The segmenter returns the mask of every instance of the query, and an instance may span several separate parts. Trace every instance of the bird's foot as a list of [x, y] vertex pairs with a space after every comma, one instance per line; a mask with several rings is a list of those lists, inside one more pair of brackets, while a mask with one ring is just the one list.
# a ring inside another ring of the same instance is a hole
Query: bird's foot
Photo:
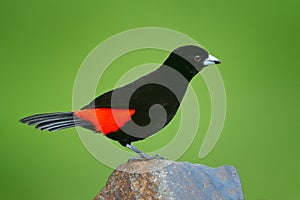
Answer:
[[148, 156], [150, 155], [144, 154], [148, 157], [143, 156], [139, 156], [135, 157], [129, 159], [128, 162], [137, 161], [141, 161], [156, 160], [160, 159], [162, 160], [166, 160], [168, 159], [160, 155], [157, 155], [159, 154], [152, 156]]
[[158, 154], [157, 154], [153, 156], [150, 156], [141, 151], [132, 145], [131, 144], [127, 144], [126, 147], [132, 150], [140, 155], [140, 157], [131, 158], [130, 161], [133, 160], [144, 160], [159, 159], [166, 159], [164, 160], [168, 159], [163, 156]]
[[159, 154], [157, 154], [153, 156], [150, 157], [153, 159], [158, 159], [167, 160], [167, 158]]

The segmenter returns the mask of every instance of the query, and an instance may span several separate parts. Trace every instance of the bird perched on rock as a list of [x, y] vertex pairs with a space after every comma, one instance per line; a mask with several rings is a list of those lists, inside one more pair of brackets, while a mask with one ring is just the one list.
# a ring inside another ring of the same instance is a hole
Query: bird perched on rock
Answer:
[[130, 143], [144, 139], [154, 134], [166, 126], [172, 119], [175, 115], [180, 105], [189, 83], [195, 75], [201, 71], [206, 66], [221, 63], [218, 59], [211, 55], [204, 49], [200, 47], [191, 45], [187, 45], [175, 49], [158, 69], [122, 87], [111, 90], [101, 95], [79, 110], [71, 112], [61, 112], [38, 114], [23, 118], [20, 121], [29, 125], [34, 125], [38, 129], [51, 131], [56, 131], [77, 126], [89, 129], [95, 132], [103, 134], [109, 138], [118, 141], [120, 144], [129, 148], [142, 156], [146, 157], [148, 156], [136, 148]]

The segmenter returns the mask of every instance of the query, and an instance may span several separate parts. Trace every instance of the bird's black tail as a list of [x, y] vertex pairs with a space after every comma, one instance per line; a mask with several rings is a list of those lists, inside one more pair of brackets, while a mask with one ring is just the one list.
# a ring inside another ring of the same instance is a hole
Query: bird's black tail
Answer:
[[30, 125], [35, 125], [35, 128], [43, 130], [47, 130], [52, 132], [55, 131], [80, 125], [84, 125], [85, 122], [75, 116], [74, 116], [72, 112], [58, 112], [54, 113], [38, 114], [26, 117], [20, 120], [20, 122]]

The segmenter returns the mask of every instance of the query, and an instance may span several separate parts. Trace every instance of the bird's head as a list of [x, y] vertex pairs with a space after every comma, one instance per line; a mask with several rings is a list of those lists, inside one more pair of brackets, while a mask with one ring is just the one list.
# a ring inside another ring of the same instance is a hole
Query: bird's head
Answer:
[[211, 55], [204, 49], [200, 47], [192, 45], [185, 45], [187, 46], [182, 46], [174, 50], [172, 53], [178, 55], [187, 61], [191, 64], [199, 71], [204, 67], [209, 66], [207, 65], [219, 64], [221, 63], [217, 58]]

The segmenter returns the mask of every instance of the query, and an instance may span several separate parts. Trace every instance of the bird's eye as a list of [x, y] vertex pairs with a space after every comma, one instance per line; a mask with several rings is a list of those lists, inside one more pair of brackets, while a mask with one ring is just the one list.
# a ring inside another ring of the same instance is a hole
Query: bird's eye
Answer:
[[194, 60], [197, 62], [200, 62], [201, 61], [201, 57], [199, 55], [195, 55], [197, 56], [194, 56]]

